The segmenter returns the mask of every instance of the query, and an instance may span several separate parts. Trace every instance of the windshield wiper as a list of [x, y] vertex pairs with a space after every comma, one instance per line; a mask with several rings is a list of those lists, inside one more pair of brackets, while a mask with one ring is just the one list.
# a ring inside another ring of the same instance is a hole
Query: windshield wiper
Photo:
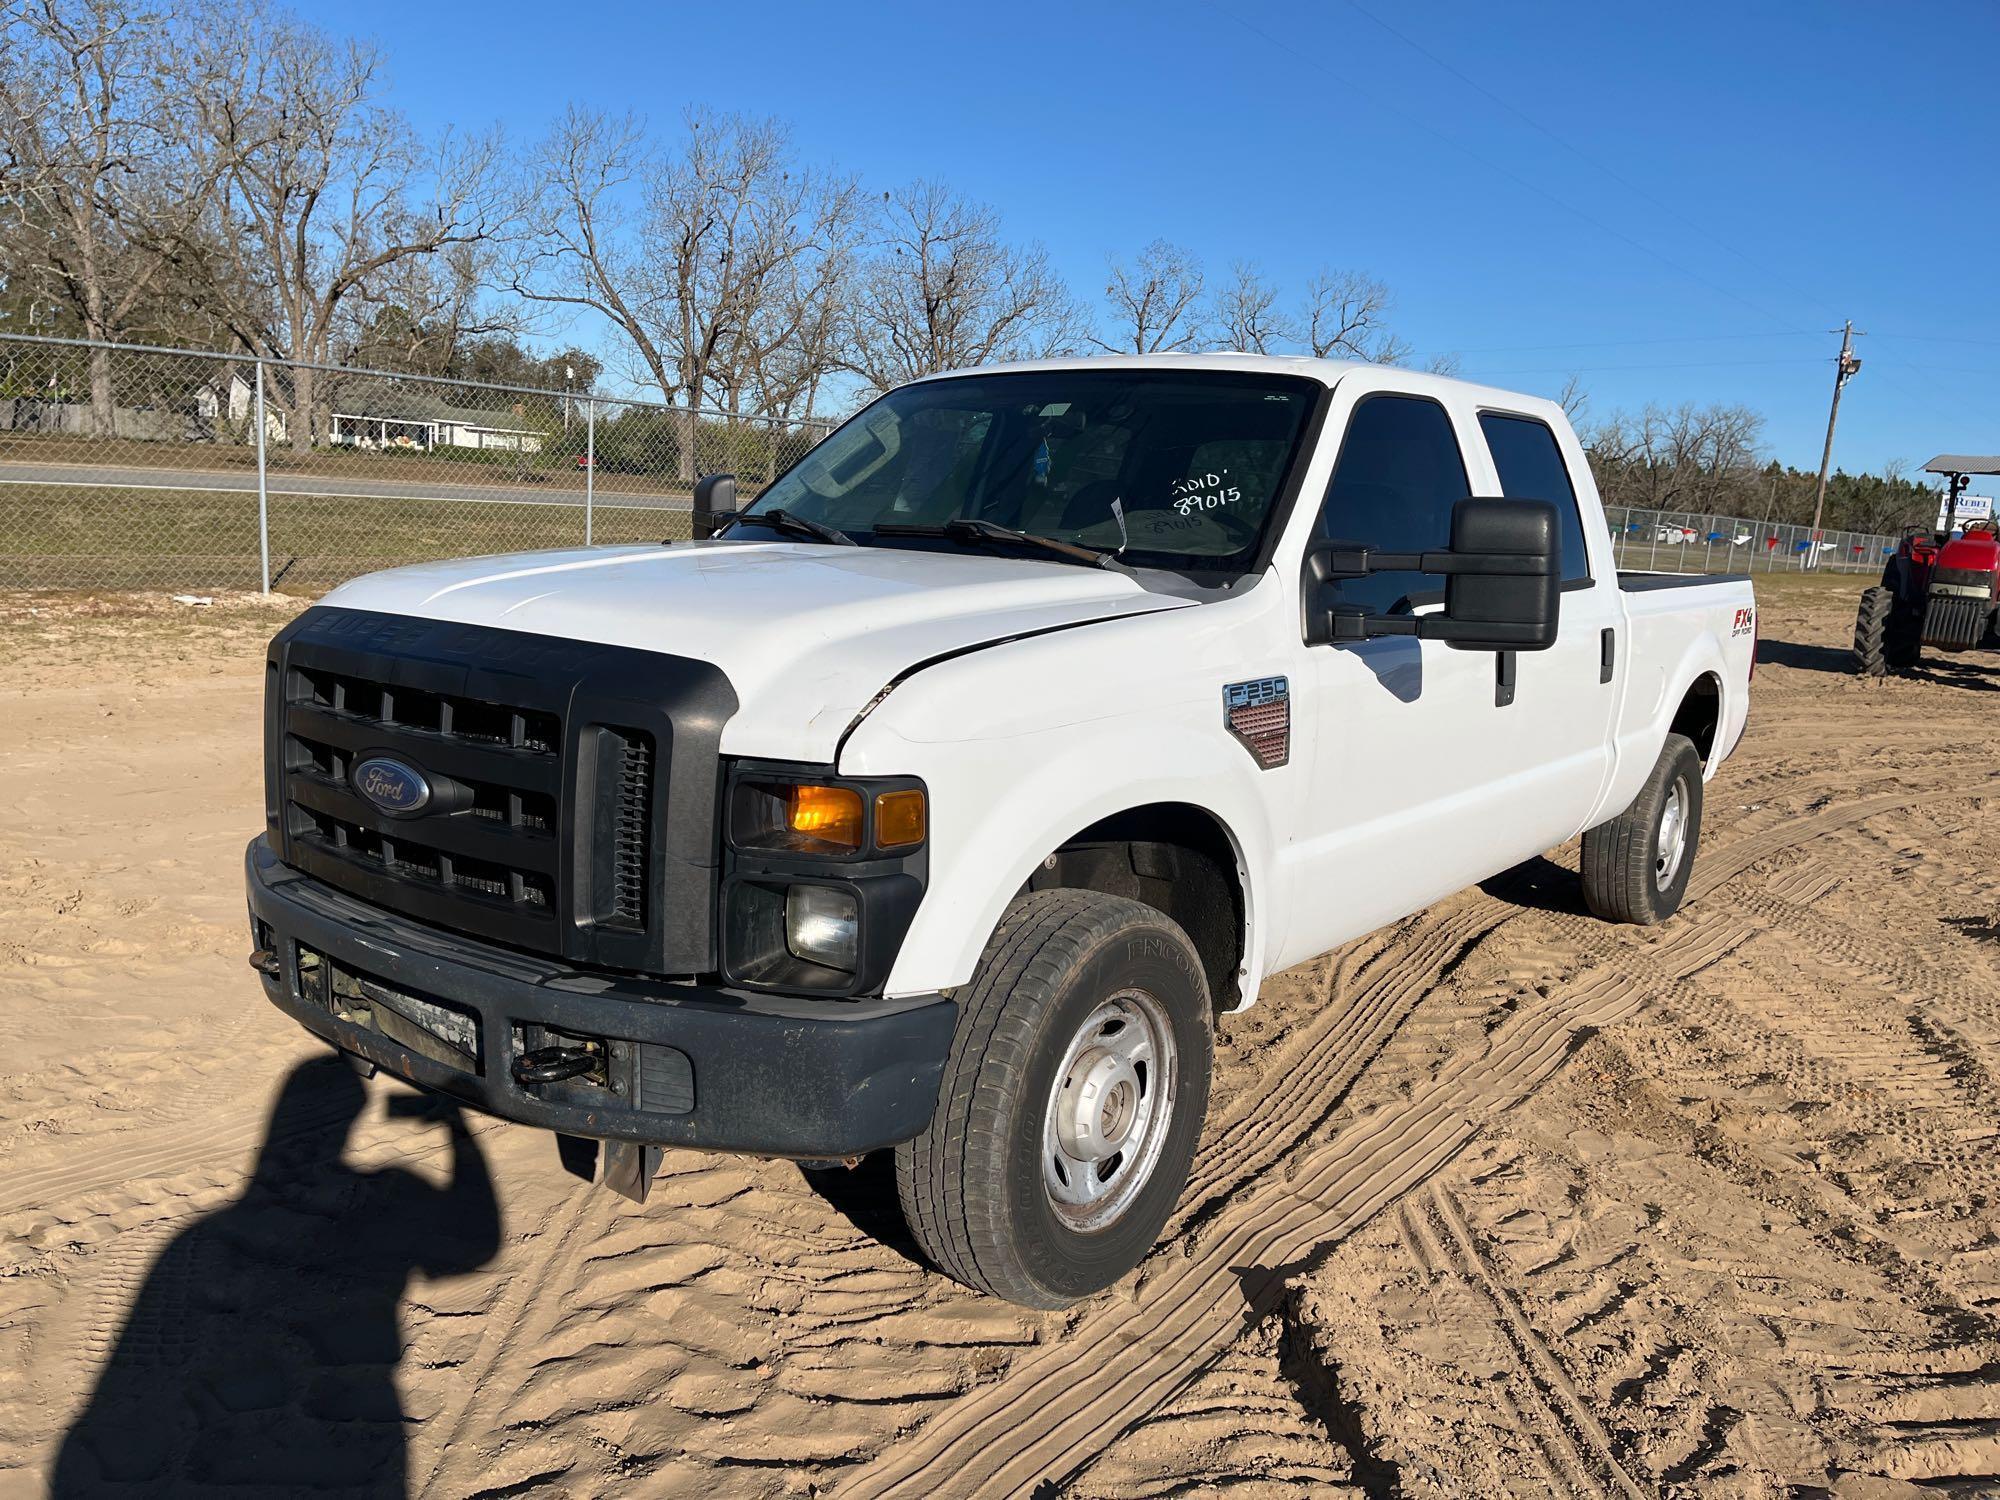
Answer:
[[1070, 560], [1101, 568], [1113, 567], [1117, 563], [1113, 553], [1005, 526], [978, 518], [957, 517], [940, 524], [881, 523], [871, 528], [876, 535], [940, 537], [970, 545], [992, 542], [1008, 542], [1035, 547]]
[[737, 512], [729, 518], [729, 525], [762, 523], [782, 532], [809, 537], [831, 543], [850, 546], [858, 545], [852, 537], [839, 529], [780, 508], [774, 508], [765, 511]]

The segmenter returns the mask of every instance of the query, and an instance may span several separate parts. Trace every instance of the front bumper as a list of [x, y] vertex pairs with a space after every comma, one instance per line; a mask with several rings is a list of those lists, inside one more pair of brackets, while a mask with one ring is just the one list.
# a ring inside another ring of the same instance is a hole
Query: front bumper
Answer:
[[[472, 941], [366, 905], [283, 864], [261, 836], [246, 851], [247, 898], [258, 944], [275, 957], [263, 980], [266, 997], [311, 1032], [403, 1079], [498, 1116], [572, 1135], [779, 1156], [837, 1158], [910, 1140], [930, 1122], [956, 1019], [955, 1002], [936, 995], [897, 1000], [793, 998], [575, 969], [551, 959]], [[514, 1066], [523, 1055], [553, 1042], [593, 1046], [603, 1060], [593, 1077], [529, 1084], [518, 1082]], [[353, 1003], [330, 1000], [336, 973]]]

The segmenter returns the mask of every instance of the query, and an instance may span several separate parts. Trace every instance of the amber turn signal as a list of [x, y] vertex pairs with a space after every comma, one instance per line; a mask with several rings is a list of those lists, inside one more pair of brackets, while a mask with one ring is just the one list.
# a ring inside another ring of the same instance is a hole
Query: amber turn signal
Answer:
[[925, 839], [927, 828], [927, 810], [925, 793], [920, 789], [906, 789], [879, 793], [875, 802], [875, 841], [879, 848], [897, 848], [921, 843]]
[[863, 805], [860, 793], [850, 788], [805, 784], [789, 788], [787, 811], [788, 825], [794, 833], [846, 850], [858, 850], [862, 845], [864, 828]]

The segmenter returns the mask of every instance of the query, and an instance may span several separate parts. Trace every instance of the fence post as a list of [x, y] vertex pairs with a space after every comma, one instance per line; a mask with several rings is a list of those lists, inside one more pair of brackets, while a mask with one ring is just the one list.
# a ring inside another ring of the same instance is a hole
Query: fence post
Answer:
[[259, 516], [260, 563], [262, 594], [268, 598], [271, 591], [266, 442], [265, 370], [263, 358], [255, 360], [255, 395], [254, 408]]
[[595, 431], [595, 399], [586, 399], [586, 409], [586, 546], [592, 545], [594, 536], [594, 485], [595, 463], [594, 435]]

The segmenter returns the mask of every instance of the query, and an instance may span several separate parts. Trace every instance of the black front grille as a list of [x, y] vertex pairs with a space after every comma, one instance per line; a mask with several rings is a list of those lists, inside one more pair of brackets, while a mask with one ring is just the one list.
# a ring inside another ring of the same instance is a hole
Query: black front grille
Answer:
[[1976, 598], [1933, 594], [1928, 601], [1923, 639], [1928, 643], [1946, 648], [1967, 649], [1977, 646], [1986, 632], [1991, 606], [1988, 601]]
[[652, 746], [642, 735], [618, 734], [620, 743], [610, 844], [612, 890], [608, 922], [634, 931], [644, 927], [646, 919], [646, 892], [649, 861], [652, 770]]
[[[563, 720], [553, 711], [378, 679], [354, 670], [336, 670], [296, 656], [287, 673], [284, 724], [285, 832], [291, 847], [330, 882], [370, 896], [381, 879], [397, 882], [413, 915], [520, 946], [560, 952], [557, 916], [560, 856], [557, 836], [562, 779]], [[432, 804], [416, 816], [396, 816], [362, 796], [352, 779], [356, 765], [381, 755], [418, 769], [432, 786]]]
[[[415, 920], [584, 965], [663, 974], [707, 973], [712, 968], [720, 732], [736, 705], [725, 678], [709, 663], [654, 652], [480, 626], [321, 606], [295, 620], [273, 643], [267, 712], [267, 808], [270, 836], [286, 862], [375, 906]], [[395, 761], [428, 783], [429, 798], [385, 808], [380, 768], [369, 768], [370, 797], [359, 787], [364, 762]]]

